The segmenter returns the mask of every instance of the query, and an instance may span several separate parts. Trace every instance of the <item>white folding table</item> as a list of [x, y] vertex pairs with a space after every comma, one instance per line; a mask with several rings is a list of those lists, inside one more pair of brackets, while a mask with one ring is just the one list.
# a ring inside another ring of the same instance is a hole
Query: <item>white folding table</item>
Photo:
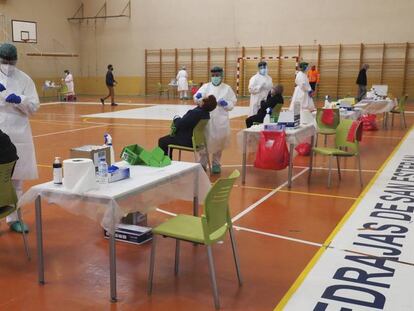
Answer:
[[19, 207], [35, 201], [38, 266], [38, 280], [40, 284], [45, 284], [44, 269], [42, 216], [41, 199], [47, 199], [49, 203], [57, 204], [72, 213], [83, 215], [89, 218], [100, 221], [102, 226], [109, 232], [110, 286], [110, 297], [113, 302], [117, 301], [116, 278], [116, 253], [114, 232], [122, 217], [129, 213], [138, 211], [144, 213], [154, 209], [158, 205], [177, 199], [189, 201], [193, 201], [193, 214], [198, 215], [198, 199], [204, 199], [211, 186], [209, 179], [199, 163], [178, 162], [173, 161], [171, 165], [161, 168], [142, 166], [129, 166], [131, 178], [112, 183], [99, 185], [99, 189], [88, 191], [84, 193], [74, 193], [67, 190], [61, 185], [56, 185], [51, 182], [36, 185], [30, 188], [21, 198], [18, 203]]

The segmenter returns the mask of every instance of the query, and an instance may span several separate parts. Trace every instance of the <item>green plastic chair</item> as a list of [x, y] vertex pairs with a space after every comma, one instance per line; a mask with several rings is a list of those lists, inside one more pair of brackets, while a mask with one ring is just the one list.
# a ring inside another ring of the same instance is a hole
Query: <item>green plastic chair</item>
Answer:
[[179, 151], [179, 155], [178, 160], [181, 161], [181, 152], [184, 151], [194, 152], [195, 161], [197, 161], [197, 154], [201, 149], [206, 149], [208, 164], [208, 169], [211, 173], [211, 167], [205, 134], [205, 129], [209, 120], [207, 119], [201, 119], [198, 123], [194, 128], [192, 138], [192, 147], [183, 146], [179, 145], [172, 144], [168, 145], [168, 154], [170, 155], [173, 150], [176, 149]]
[[398, 106], [394, 108], [394, 109], [390, 111], [391, 115], [391, 126], [395, 125], [394, 124], [394, 116], [395, 114], [399, 114], [400, 116], [400, 122], [401, 128], [405, 128], [407, 127], [406, 123], [405, 112], [405, 108], [406, 102], [408, 98], [408, 95], [404, 95], [406, 96], [400, 98], [398, 102]]
[[280, 113], [281, 110], [283, 105], [281, 104], [277, 104], [272, 110], [271, 116], [275, 121], [275, 123], [277, 123]]
[[[16, 211], [20, 222], [23, 223], [20, 209], [17, 208], [17, 201], [18, 201], [16, 193], [12, 183], [11, 178], [16, 161], [4, 164], [0, 164], [0, 219], [3, 219], [11, 214]], [[22, 234], [25, 250], [29, 261], [30, 259], [30, 253], [27, 239], [26, 234], [24, 229]]]
[[[340, 122], [340, 113], [339, 109], [333, 109], [334, 113], [334, 123], [331, 125], [324, 124], [322, 121], [322, 116], [324, 108], [317, 108], [316, 123], [317, 121], [317, 134], [320, 134], [324, 135], [324, 145], [326, 148], [327, 142], [327, 136], [336, 134], [336, 129], [338, 126]], [[315, 146], [317, 146], [318, 139], [318, 135], [317, 135], [316, 139]]]
[[164, 94], [166, 94], [168, 99], [169, 99], [169, 88], [162, 87], [164, 86], [159, 82], [158, 81], [157, 86], [158, 90], [159, 98]]
[[229, 211], [229, 196], [235, 181], [240, 175], [239, 171], [235, 170], [228, 178], [221, 178], [217, 180], [210, 190], [205, 199], [204, 204], [204, 214], [200, 217], [185, 215], [179, 215], [170, 219], [153, 229], [153, 235], [148, 284], [148, 295], [152, 294], [156, 241], [156, 235], [159, 235], [176, 239], [175, 266], [175, 275], [178, 275], [179, 265], [180, 241], [190, 242], [206, 246], [207, 251], [210, 275], [214, 298], [214, 302], [216, 309], [220, 309], [218, 290], [216, 282], [215, 270], [212, 251], [212, 245], [224, 239], [226, 232], [229, 231], [239, 285], [242, 286], [242, 278], [239, 266], [239, 261], [236, 244], [232, 227], [232, 223]]
[[[332, 163], [332, 158], [336, 157], [337, 161], [337, 165], [339, 180], [341, 180], [340, 164], [339, 159], [341, 157], [351, 157], [355, 156], [357, 159], [357, 163], [359, 172], [359, 176], [361, 187], [363, 186], [360, 157], [359, 147], [359, 143], [357, 139], [357, 134], [353, 142], [349, 142], [347, 139], [348, 134], [354, 120], [344, 119], [340, 123], [336, 129], [335, 144], [335, 148], [323, 147], [314, 147], [312, 150], [312, 155], [310, 158], [309, 172], [308, 181], [310, 182], [312, 170], [313, 162], [313, 154], [319, 154], [329, 156], [329, 163], [328, 186], [329, 189], [331, 185]], [[358, 128], [354, 131], [356, 133], [361, 130], [362, 123], [360, 123]]]

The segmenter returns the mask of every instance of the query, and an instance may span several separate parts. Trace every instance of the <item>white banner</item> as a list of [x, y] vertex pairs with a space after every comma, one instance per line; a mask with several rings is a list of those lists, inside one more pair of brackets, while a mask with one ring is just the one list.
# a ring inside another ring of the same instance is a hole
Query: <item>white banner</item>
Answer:
[[356, 203], [346, 217], [348, 217], [343, 226], [334, 231], [333, 238], [328, 238], [326, 250], [320, 250], [305, 272], [301, 275], [288, 293], [275, 310], [311, 311], [364, 311], [369, 310], [414, 311], [414, 293], [411, 292], [414, 281], [414, 133], [412, 129], [400, 145], [394, 152]]

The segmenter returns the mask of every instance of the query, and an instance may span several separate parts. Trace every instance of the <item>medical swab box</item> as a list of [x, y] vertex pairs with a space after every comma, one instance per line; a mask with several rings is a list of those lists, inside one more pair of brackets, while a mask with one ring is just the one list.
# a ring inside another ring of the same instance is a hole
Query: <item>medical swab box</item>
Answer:
[[[133, 244], [142, 244], [152, 239], [152, 229], [149, 227], [145, 227], [133, 225], [125, 224], [119, 224], [115, 231], [115, 240]], [[109, 233], [104, 229], [104, 237], [109, 240]]]

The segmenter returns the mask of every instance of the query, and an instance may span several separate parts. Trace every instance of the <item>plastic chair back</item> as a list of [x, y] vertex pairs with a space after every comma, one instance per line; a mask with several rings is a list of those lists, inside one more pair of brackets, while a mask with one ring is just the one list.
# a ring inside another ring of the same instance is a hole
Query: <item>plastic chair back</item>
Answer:
[[195, 150], [201, 149], [201, 148], [206, 146], [205, 129], [209, 120], [210, 119], [203, 119], [198, 122], [198, 124], [194, 127], [193, 131], [193, 135], [192, 138], [193, 148], [195, 148]]
[[406, 96], [401, 97], [398, 102], [398, 111], [401, 112], [405, 112], [405, 107], [408, 96], [409, 95], [404, 95]]
[[[348, 141], [347, 139], [349, 131], [354, 121], [349, 119], [345, 119], [340, 122], [340, 123], [336, 129], [335, 142], [336, 148], [344, 148], [344, 147], [352, 149], [352, 151], [356, 154], [360, 153], [359, 152], [359, 144], [357, 140], [357, 135], [355, 135], [355, 138], [353, 142]], [[360, 127], [356, 129], [356, 133], [360, 128], [362, 125], [362, 121], [359, 126]]]
[[234, 184], [236, 180], [240, 175], [239, 170], [234, 170], [232, 174], [227, 178], [221, 178], [216, 181], [205, 198], [204, 205], [204, 214], [202, 217], [203, 227], [205, 239], [207, 243], [220, 239], [232, 225], [229, 210], [229, 197]]
[[281, 109], [282, 109], [283, 104], [277, 104], [272, 110], [271, 116], [277, 121], [279, 117]]
[[0, 164], [0, 207], [7, 206], [12, 205], [10, 206], [15, 206], [17, 202], [17, 196], [11, 180], [12, 175], [13, 171], [16, 161], [15, 161], [3, 164]]
[[340, 123], [340, 113], [339, 109], [332, 109], [334, 112], [334, 121], [332, 125], [328, 125], [323, 123], [322, 120], [322, 116], [324, 108], [317, 108], [316, 123], [317, 121], [318, 128], [323, 129], [336, 129]]

